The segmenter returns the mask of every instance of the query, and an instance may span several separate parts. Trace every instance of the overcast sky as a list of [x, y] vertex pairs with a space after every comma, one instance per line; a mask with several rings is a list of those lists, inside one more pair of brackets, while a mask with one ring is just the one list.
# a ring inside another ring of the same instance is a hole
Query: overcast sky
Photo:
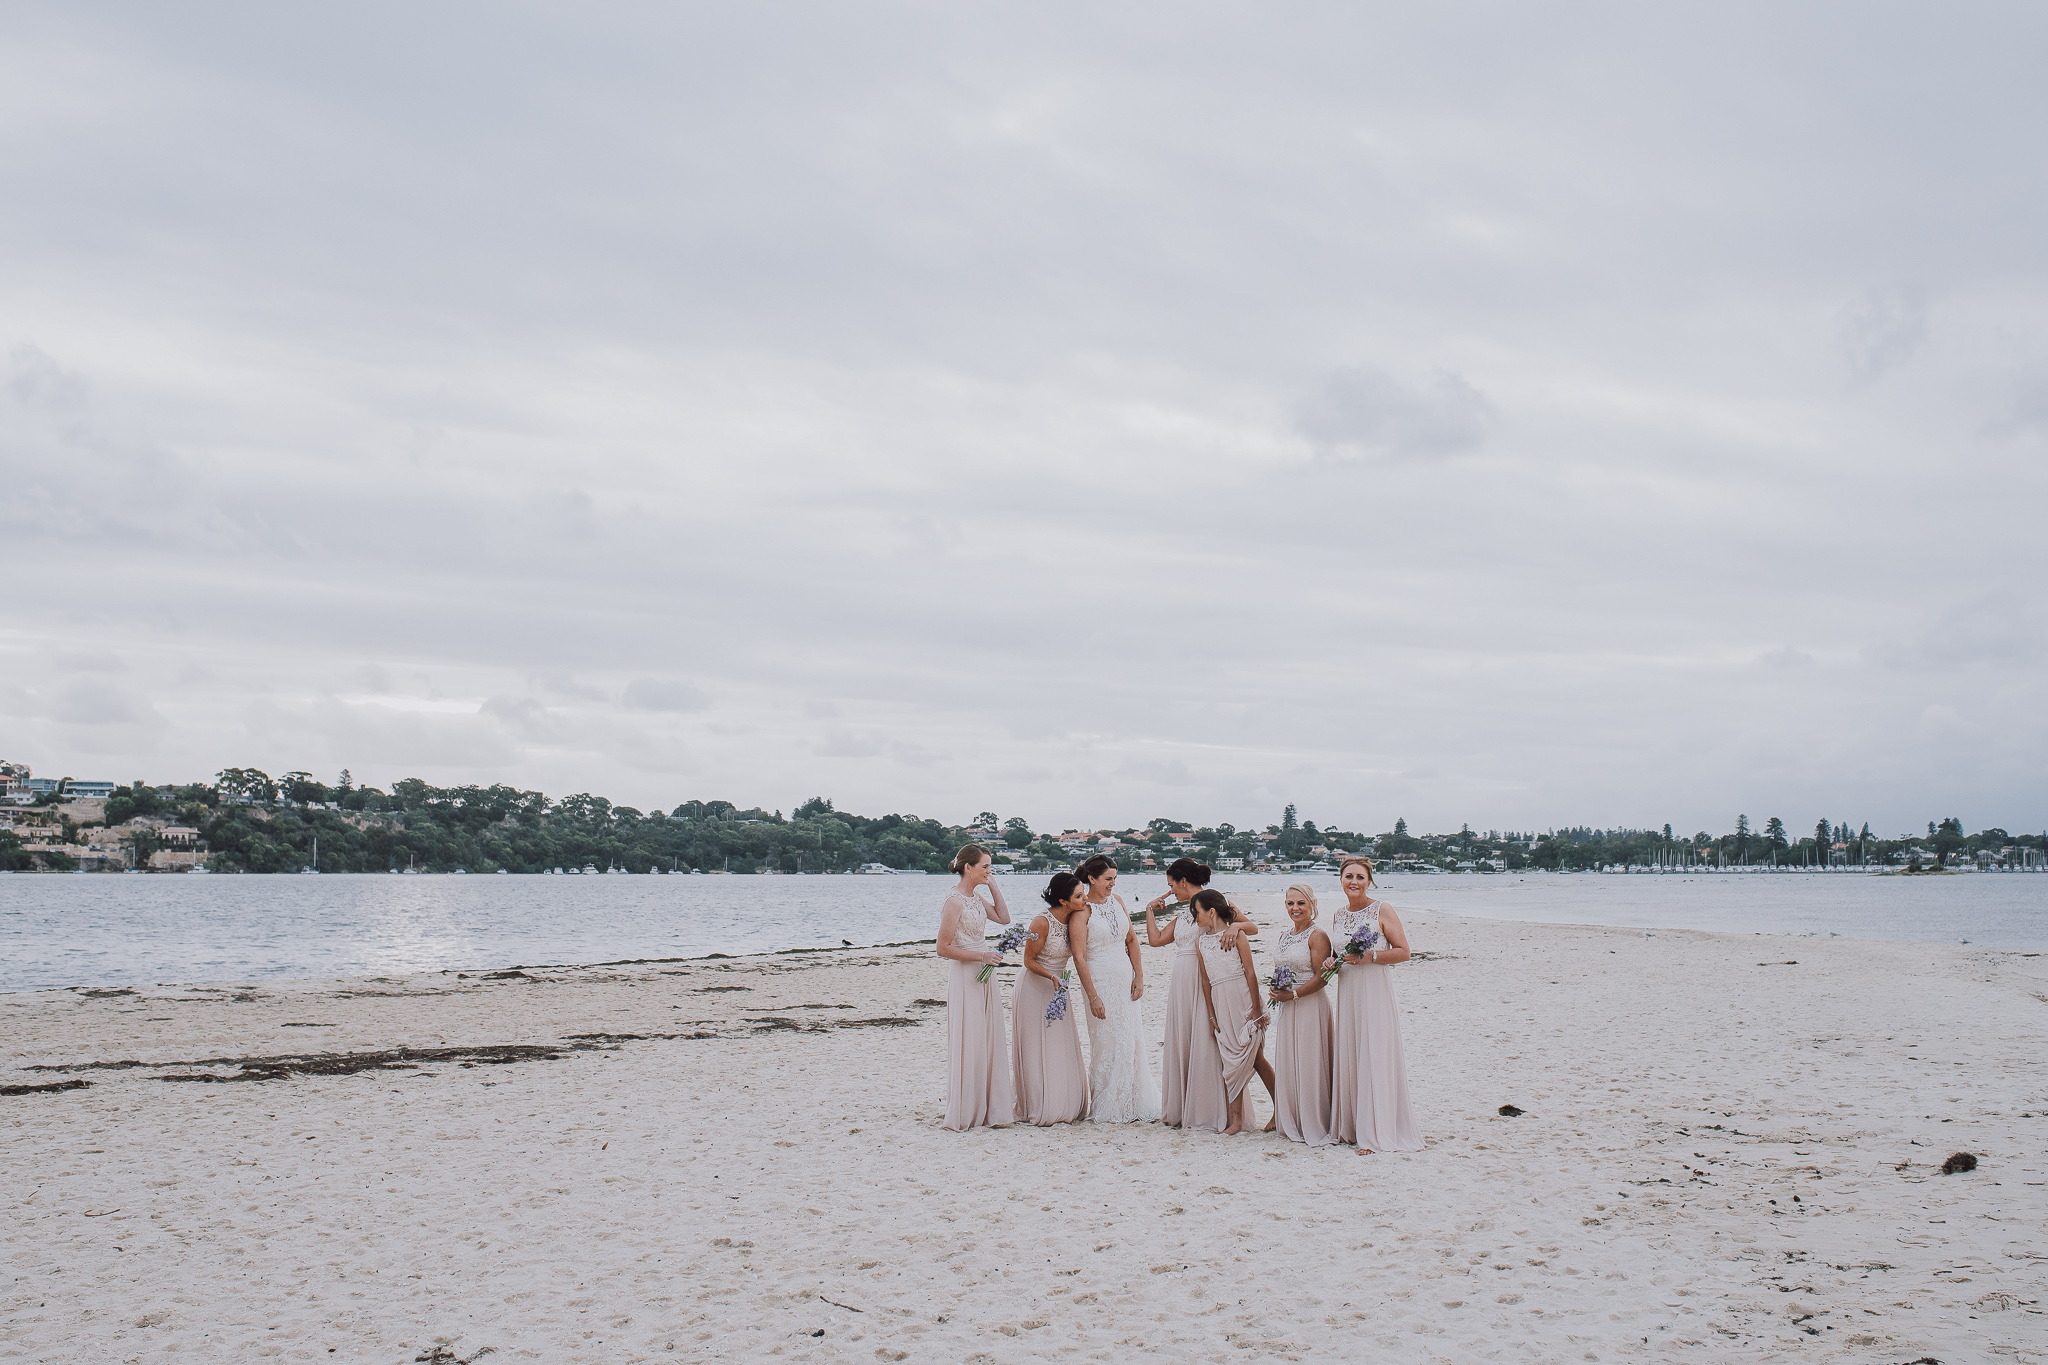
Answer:
[[1378, 6], [10, 5], [0, 23], [0, 500], [0, 753], [50, 776], [187, 781], [229, 765], [591, 791], [647, 808], [707, 797], [788, 809], [808, 796], [959, 821], [985, 808], [1045, 825], [1276, 819], [1283, 802], [1344, 828], [1662, 824], [1719, 831], [1750, 818], [2048, 826], [2042, 587], [2048, 576], [2047, 12], [2034, 5]]

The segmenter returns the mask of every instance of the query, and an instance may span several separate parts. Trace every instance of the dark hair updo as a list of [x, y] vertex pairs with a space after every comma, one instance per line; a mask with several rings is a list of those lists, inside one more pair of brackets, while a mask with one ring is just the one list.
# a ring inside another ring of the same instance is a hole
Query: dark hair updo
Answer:
[[1076, 875], [1085, 881], [1091, 883], [1106, 872], [1115, 870], [1115, 861], [1105, 854], [1098, 853], [1089, 857], [1075, 869]]
[[1062, 905], [1074, 895], [1075, 891], [1083, 886], [1082, 882], [1075, 874], [1068, 872], [1060, 872], [1053, 875], [1047, 886], [1041, 893], [1041, 897], [1049, 907]]
[[950, 866], [951, 873], [962, 874], [968, 867], [979, 864], [982, 859], [991, 857], [989, 850], [978, 843], [970, 842], [959, 849]]
[[1220, 920], [1226, 924], [1234, 922], [1239, 918], [1237, 911], [1226, 896], [1220, 890], [1206, 889], [1199, 892], [1192, 898], [1191, 905], [1196, 910], [1208, 909], [1216, 912]]
[[1178, 880], [1200, 887], [1206, 886], [1211, 879], [1212, 871], [1207, 865], [1190, 858], [1182, 857], [1170, 864], [1165, 873], [1169, 880]]

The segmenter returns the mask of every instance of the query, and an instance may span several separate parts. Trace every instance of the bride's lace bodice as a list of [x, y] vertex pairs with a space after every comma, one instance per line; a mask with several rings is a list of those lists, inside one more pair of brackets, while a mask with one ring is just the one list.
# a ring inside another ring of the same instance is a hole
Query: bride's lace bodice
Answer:
[[953, 946], [972, 951], [984, 951], [987, 917], [985, 904], [978, 896], [956, 893], [948, 898], [959, 906], [958, 916]]
[[1341, 954], [1345, 946], [1361, 928], [1368, 928], [1375, 933], [1380, 933], [1380, 913], [1383, 902], [1373, 898], [1362, 911], [1340, 910], [1335, 916], [1331, 935], [1333, 952]]
[[1111, 955], [1124, 959], [1127, 968], [1128, 960], [1124, 945], [1129, 929], [1129, 918], [1120, 897], [1112, 895], [1109, 901], [1099, 905], [1091, 904], [1087, 928], [1087, 959], [1092, 975], [1096, 976], [1100, 990], [1100, 976]]

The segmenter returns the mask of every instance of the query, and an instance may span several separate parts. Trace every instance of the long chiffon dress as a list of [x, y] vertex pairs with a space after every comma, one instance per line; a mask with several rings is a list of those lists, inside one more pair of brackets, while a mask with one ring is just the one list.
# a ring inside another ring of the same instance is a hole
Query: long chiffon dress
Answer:
[[[1235, 1101], [1256, 1070], [1265, 1024], [1252, 1025], [1247, 1019], [1255, 1002], [1247, 982], [1238, 949], [1221, 947], [1221, 934], [1200, 934], [1197, 947], [1208, 976], [1210, 997], [1218, 1030], [1212, 1037], [1218, 1054], [1222, 1096], [1226, 1104]], [[1227, 1112], [1215, 1126], [1220, 1129], [1228, 1126]], [[1201, 1022], [1205, 1033], [1208, 1029], [1208, 1016], [1206, 1011]]]
[[[948, 1099], [944, 1127], [957, 1131], [979, 1126], [1004, 1126], [1015, 1122], [1015, 1109], [1011, 1069], [1005, 1063], [1008, 1050], [999, 985], [993, 973], [985, 983], [975, 980], [981, 964], [949, 959], [947, 985]], [[985, 950], [986, 914], [981, 898], [956, 892], [947, 900], [960, 906], [953, 946], [970, 951]]]
[[[1086, 996], [1077, 978], [1068, 983], [1068, 1005], [1064, 1019], [1049, 1024], [1043, 1016], [1056, 991], [1054, 983], [1025, 969], [1012, 992], [1014, 1076], [1018, 1121], [1038, 1126], [1081, 1120], [1088, 1108], [1088, 1081], [1080, 1044], [1077, 1015], [1087, 1011]], [[1056, 978], [1072, 960], [1067, 925], [1047, 914], [1047, 934], [1036, 961]]]
[[[1330, 1000], [1335, 981], [1307, 996], [1276, 1004], [1271, 1032], [1275, 1075], [1275, 1117], [1279, 1132], [1288, 1139], [1317, 1146], [1335, 1143], [1332, 1127], [1333, 1057], [1336, 1021]], [[1313, 981], [1318, 965], [1311, 961], [1310, 940], [1317, 927], [1313, 923], [1307, 929], [1283, 934], [1275, 947], [1276, 964], [1292, 968], [1297, 984]]]
[[1221, 1061], [1208, 1027], [1208, 1017], [1196, 960], [1196, 942], [1202, 935], [1185, 903], [1174, 911], [1173, 928], [1175, 955], [1168, 987], [1161, 1078], [1162, 1122], [1173, 1127], [1222, 1129], [1226, 1124]]
[[1130, 999], [1134, 973], [1125, 944], [1132, 927], [1122, 899], [1113, 895], [1109, 901], [1090, 910], [1085, 932], [1087, 964], [1106, 1012], [1103, 1020], [1086, 1013], [1089, 1046], [1088, 1079], [1091, 1121], [1113, 1123], [1152, 1121], [1161, 1117], [1162, 1104], [1159, 1083], [1153, 1074], [1145, 1042], [1140, 1002]]
[[[1421, 1151], [1423, 1143], [1411, 1112], [1399, 1024], [1399, 1008], [1389, 966], [1344, 964], [1334, 984], [1337, 994], [1333, 1078], [1332, 1129], [1337, 1140], [1374, 1151]], [[1382, 901], [1370, 900], [1363, 911], [1339, 911], [1330, 936], [1336, 953], [1363, 926], [1378, 932]]]

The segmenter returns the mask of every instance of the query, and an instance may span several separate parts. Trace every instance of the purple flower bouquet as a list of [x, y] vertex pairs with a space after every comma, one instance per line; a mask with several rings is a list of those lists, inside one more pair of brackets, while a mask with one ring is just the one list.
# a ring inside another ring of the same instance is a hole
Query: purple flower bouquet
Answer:
[[[993, 949], [998, 953], [1006, 956], [1018, 950], [1025, 942], [1035, 938], [1022, 923], [1010, 926], [996, 941]], [[988, 981], [997, 964], [984, 964], [976, 976], [976, 982], [983, 983]]]
[[[1284, 964], [1276, 965], [1268, 984], [1270, 989], [1275, 992], [1292, 990], [1299, 983], [1294, 969]], [[1277, 1012], [1285, 1002], [1275, 999], [1270, 1002], [1271, 1008]]]
[[1069, 1000], [1068, 989], [1069, 973], [1063, 972], [1060, 977], [1054, 994], [1045, 1009], [1044, 1016], [1047, 1027], [1067, 1017]]
[[1342, 965], [1341, 958], [1352, 955], [1364, 955], [1378, 946], [1381, 940], [1378, 931], [1368, 927], [1361, 927], [1344, 946], [1338, 949], [1335, 956], [1340, 960], [1321, 972], [1322, 979], [1327, 982], [1334, 978]]

